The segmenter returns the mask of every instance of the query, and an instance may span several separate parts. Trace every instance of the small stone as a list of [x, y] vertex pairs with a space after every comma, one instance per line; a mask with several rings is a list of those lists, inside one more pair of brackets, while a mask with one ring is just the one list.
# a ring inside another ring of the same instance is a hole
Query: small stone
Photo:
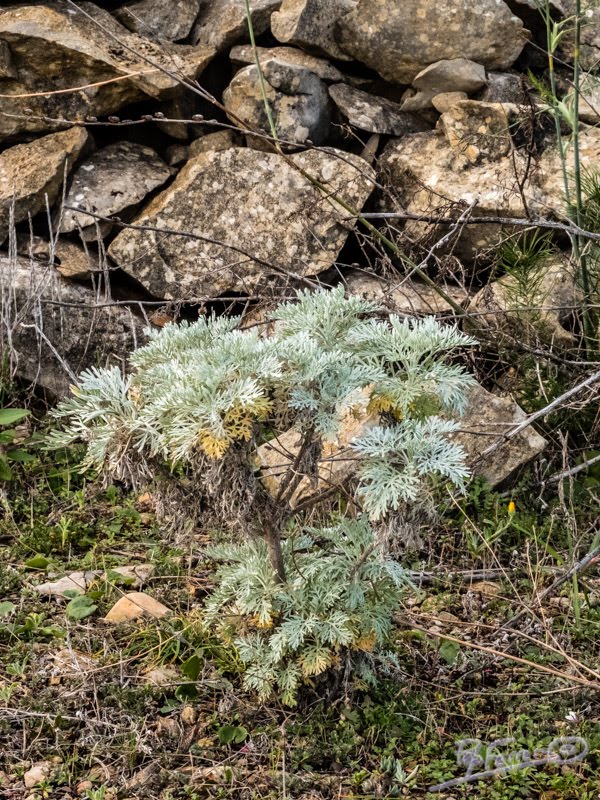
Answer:
[[93, 782], [89, 780], [83, 780], [76, 784], [76, 790], [77, 794], [82, 795], [88, 793], [93, 787]]
[[49, 761], [43, 761], [35, 764], [28, 770], [24, 774], [23, 779], [24, 785], [26, 789], [31, 789], [46, 780], [49, 776], [52, 770], [53, 764]]
[[523, 76], [518, 74], [510, 73], [496, 73], [492, 72], [487, 75], [487, 85], [484, 91], [479, 97], [480, 100], [490, 103], [503, 103], [522, 104], [527, 96], [523, 83]]
[[[391, 313], [407, 316], [414, 316], [428, 314], [436, 314], [452, 312], [452, 306], [437, 293], [434, 288], [413, 278], [399, 275], [396, 279], [384, 279], [360, 270], [351, 270], [344, 276], [349, 295], [357, 295], [384, 308]], [[469, 299], [468, 293], [460, 287], [449, 285], [443, 285], [439, 287], [458, 304], [465, 306]]]
[[198, 718], [198, 713], [197, 709], [190, 705], [186, 705], [181, 709], [180, 716], [181, 722], [185, 725], [189, 726], [193, 725], [197, 722]]
[[155, 667], [146, 672], [143, 677], [144, 681], [153, 686], [164, 686], [175, 685], [180, 682], [181, 678], [177, 670], [171, 667], [165, 666], [161, 667]]
[[132, 592], [119, 599], [106, 615], [104, 621], [108, 623], [118, 623], [136, 620], [144, 616], [148, 616], [156, 618], [161, 618], [171, 613], [170, 609], [147, 594], [140, 592]]

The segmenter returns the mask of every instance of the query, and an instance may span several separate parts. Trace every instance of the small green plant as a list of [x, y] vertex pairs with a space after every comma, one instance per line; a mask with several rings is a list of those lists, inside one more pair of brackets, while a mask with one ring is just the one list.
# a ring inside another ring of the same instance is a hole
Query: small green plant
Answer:
[[36, 459], [22, 446], [23, 440], [22, 433], [14, 426], [31, 414], [27, 409], [17, 408], [1, 408], [0, 413], [0, 480], [12, 480], [14, 476], [12, 466], [16, 463], [25, 463]]
[[[237, 603], [243, 624], [265, 626], [235, 640], [241, 656], [248, 666], [246, 681], [265, 698], [274, 687], [291, 703], [302, 680], [321, 673], [346, 653], [382, 643], [403, 582], [400, 567], [381, 558], [372, 525], [424, 496], [444, 480], [461, 490], [468, 475], [462, 449], [448, 437], [458, 426], [447, 416], [462, 412], [472, 379], [462, 366], [446, 363], [442, 356], [475, 340], [430, 318], [418, 321], [378, 318], [379, 308], [359, 297], [344, 297], [343, 286], [332, 291], [300, 292], [295, 302], [282, 303], [273, 314], [274, 330], [264, 337], [255, 329], [239, 330], [240, 319], [216, 318], [163, 328], [131, 356], [132, 373], [124, 378], [118, 369], [87, 370], [74, 390], [74, 397], [60, 404], [54, 413], [64, 426], [50, 436], [50, 446], [65, 447], [79, 439], [88, 445], [84, 465], [133, 483], [155, 477], [166, 498], [175, 488], [178, 505], [199, 516], [211, 507], [222, 525], [227, 519], [242, 538], [220, 552], [227, 564], [219, 573], [220, 584], [208, 605], [208, 618], [215, 623]], [[356, 464], [353, 504], [363, 513], [359, 522], [304, 531], [300, 550], [297, 538], [287, 536], [290, 527], [303, 529], [301, 518], [339, 487], [329, 485], [319, 489], [321, 463], [337, 458]], [[272, 483], [265, 481], [258, 447], [270, 438], [278, 442], [291, 428], [297, 443]]]

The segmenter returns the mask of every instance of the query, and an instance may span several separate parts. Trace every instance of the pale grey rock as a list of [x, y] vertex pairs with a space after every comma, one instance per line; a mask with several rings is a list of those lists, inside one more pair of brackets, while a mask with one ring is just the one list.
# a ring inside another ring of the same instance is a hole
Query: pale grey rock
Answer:
[[[261, 66], [264, 84], [278, 138], [286, 142], [302, 144], [309, 140], [316, 145], [323, 145], [329, 136], [331, 117], [331, 105], [326, 86], [314, 72], [274, 60], [268, 60]], [[238, 120], [265, 133], [271, 134], [265, 107], [258, 68], [251, 64], [237, 73], [223, 94], [223, 103], [232, 121], [238, 125]]]
[[468, 309], [473, 315], [464, 319], [470, 333], [479, 338], [508, 346], [516, 342], [543, 342], [559, 348], [570, 348], [576, 345], [577, 340], [574, 334], [565, 327], [565, 323], [582, 302], [581, 293], [577, 286], [573, 273], [567, 262], [559, 259], [540, 265], [538, 274], [532, 274], [529, 284], [529, 289], [524, 296], [520, 282], [513, 276], [505, 275], [482, 288], [473, 298]]
[[[344, 275], [344, 280], [349, 295], [359, 296], [384, 308], [391, 313], [403, 316], [419, 316], [429, 314], [440, 314], [454, 311], [451, 306], [434, 288], [414, 278], [399, 275], [393, 279], [385, 279], [360, 270], [351, 270]], [[468, 291], [456, 286], [444, 285], [440, 288], [457, 303], [465, 307], [469, 299]]]
[[135, 588], [139, 588], [145, 584], [154, 570], [153, 564], [142, 564], [130, 566], [119, 566], [106, 570], [98, 570], [76, 571], [62, 577], [53, 579], [37, 585], [33, 588], [39, 595], [50, 597], [68, 597], [70, 592], [85, 593], [91, 585], [99, 579], [110, 581], [111, 577], [110, 573], [114, 573], [121, 578], [125, 579], [129, 585]]
[[134, 0], [118, 8], [113, 13], [118, 20], [130, 30], [145, 36], [154, 36], [161, 40], [173, 42], [186, 38], [190, 32], [200, 10], [201, 0], [146, 0]]
[[[114, 114], [124, 105], [150, 97], [163, 100], [181, 91], [180, 83], [161, 69], [151, 68], [145, 58], [166, 70], [189, 80], [196, 79], [215, 52], [209, 48], [157, 43], [129, 31], [112, 16], [86, 0], [79, 2], [80, 12], [63, 0], [55, 0], [50, 4], [25, 3], [0, 9], [0, 39], [10, 46], [18, 79], [3, 82], [3, 93], [14, 97], [2, 99], [2, 110], [7, 113], [0, 115], [0, 142], [14, 138], [64, 128], [67, 123], [59, 120], [82, 120], [88, 115]], [[95, 84], [84, 91], [59, 93], [55, 91], [90, 84]], [[41, 96], [20, 98], [16, 95], [44, 92]]]
[[337, 40], [345, 51], [375, 70], [385, 79], [399, 83], [411, 83], [420, 71], [432, 63], [445, 59], [467, 58], [489, 69], [504, 69], [510, 67], [518, 57], [526, 41], [523, 25], [502, 0], [447, 0], [442, 5], [435, 0], [413, 0], [409, 13], [405, 4], [392, 0], [359, 0], [356, 8], [337, 22]]
[[341, 113], [347, 120], [351, 126], [373, 133], [388, 134], [399, 136], [409, 133], [427, 130], [431, 127], [416, 115], [403, 111], [398, 104], [384, 98], [373, 95], [343, 83], [330, 86], [329, 93], [331, 98]]
[[[239, 42], [249, 42], [248, 27], [246, 17], [246, 8], [244, 0], [201, 0], [199, 15], [193, 29], [191, 38], [193, 44], [213, 48], [220, 52]], [[259, 36], [268, 30], [272, 13], [280, 7], [282, 0], [253, 0], [250, 4], [252, 15], [252, 23], [255, 36]]]
[[[280, 46], [271, 48], [259, 47], [255, 48], [261, 64], [272, 59], [291, 66], [304, 68], [314, 73], [323, 81], [329, 83], [336, 83], [345, 81], [343, 73], [325, 59], [315, 56], [293, 47]], [[244, 65], [255, 64], [255, 55], [252, 47], [248, 45], [239, 45], [231, 49], [229, 56], [234, 65]]]
[[47, 135], [27, 144], [16, 145], [5, 150], [0, 155], [0, 245], [6, 238], [9, 231], [9, 220], [12, 208], [15, 223], [25, 220], [52, 205], [57, 198], [64, 180], [90, 140], [86, 131], [78, 126], [64, 131]]
[[[562, 166], [557, 146], [552, 147], [546, 149], [539, 160], [538, 169], [534, 171], [533, 179], [536, 190], [535, 196], [542, 213], [548, 215], [556, 214], [560, 219], [564, 219], [566, 208], [566, 202], [562, 172]], [[580, 168], [583, 174], [597, 174], [600, 161], [600, 128], [591, 127], [580, 131], [579, 142]], [[571, 176], [575, 173], [575, 164], [573, 148], [568, 146], [566, 156], [566, 164], [567, 174]]]
[[418, 91], [415, 95], [406, 99], [401, 107], [406, 111], [417, 111], [431, 107], [433, 97], [442, 93], [463, 92], [468, 95], [476, 92], [486, 86], [486, 71], [482, 65], [465, 58], [458, 58], [454, 59], [446, 59], [433, 63], [420, 72], [415, 78], [412, 85]]
[[51, 266], [45, 266], [22, 258], [12, 259], [0, 256], [0, 298], [5, 311], [0, 326], [0, 354], [12, 373], [24, 381], [33, 383], [57, 396], [67, 395], [74, 376], [89, 367], [124, 363], [129, 352], [146, 340], [143, 333], [144, 324], [135, 317], [129, 308], [121, 306], [105, 306], [106, 297], [85, 286], [67, 281]]
[[[517, 475], [520, 470], [543, 452], [548, 443], [531, 425], [509, 441], [501, 444], [502, 438], [510, 429], [524, 421], [527, 416], [521, 407], [510, 397], [492, 394], [477, 384], [470, 392], [466, 412], [460, 419], [461, 431], [451, 437], [464, 448], [466, 455], [466, 464], [471, 467], [474, 476], [484, 478], [492, 488], [501, 485]], [[501, 445], [496, 451], [481, 459], [481, 452], [496, 442]]]
[[[584, 14], [581, 37], [581, 69], [588, 71], [597, 70], [600, 59], [600, 7], [597, 0], [581, 0], [581, 7]], [[568, 59], [572, 59], [575, 45], [572, 25], [567, 28], [565, 37], [561, 41], [561, 47]], [[564, 17], [572, 17], [576, 11], [576, 0], [561, 0], [564, 11]]]
[[[338, 206], [281, 156], [248, 148], [231, 148], [224, 151], [211, 151], [191, 158], [171, 185], [153, 200], [134, 221], [139, 224], [187, 232], [212, 239], [207, 241], [132, 229], [122, 231], [110, 245], [109, 252], [116, 263], [138, 280], [156, 296], [171, 299], [216, 297], [228, 290], [247, 291], [278, 274], [313, 275], [331, 267], [348, 234], [347, 212]], [[291, 161], [325, 186], [328, 192], [337, 192], [344, 202], [360, 210], [372, 189], [372, 171], [359, 157], [333, 150], [311, 150], [290, 157]]]
[[335, 38], [335, 27], [339, 19], [355, 8], [357, 0], [283, 0], [280, 10], [273, 14], [271, 21], [272, 33], [280, 42], [295, 44], [308, 50], [340, 60], [352, 60], [352, 57], [341, 49]]
[[150, 147], [135, 143], [123, 141], [110, 145], [95, 152], [81, 164], [74, 173], [65, 200], [65, 206], [76, 207], [81, 211], [64, 210], [60, 218], [60, 232], [79, 231], [83, 240], [94, 240], [100, 234], [105, 237], [113, 227], [110, 223], [97, 223], [86, 212], [91, 212], [105, 218], [136, 207], [148, 194], [165, 183], [174, 172]]

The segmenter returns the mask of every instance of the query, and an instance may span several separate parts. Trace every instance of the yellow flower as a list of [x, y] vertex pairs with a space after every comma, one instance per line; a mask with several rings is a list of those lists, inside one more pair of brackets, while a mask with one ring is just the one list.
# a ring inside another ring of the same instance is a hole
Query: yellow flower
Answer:
[[508, 513], [509, 515], [513, 515], [516, 511], [516, 507], [515, 502], [511, 500], [508, 505]]

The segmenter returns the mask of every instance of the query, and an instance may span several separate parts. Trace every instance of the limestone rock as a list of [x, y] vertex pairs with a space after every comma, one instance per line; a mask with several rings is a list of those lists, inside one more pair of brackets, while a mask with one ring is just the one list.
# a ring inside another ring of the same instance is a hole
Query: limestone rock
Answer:
[[129, 29], [143, 36], [155, 36], [159, 39], [174, 42], [187, 37], [199, 13], [201, 0], [185, 0], [175, 3], [171, 0], [134, 0], [120, 7], [114, 12], [114, 16]]
[[[278, 137], [285, 142], [300, 144], [310, 140], [317, 145], [324, 144], [329, 134], [331, 115], [331, 104], [325, 85], [316, 74], [302, 67], [298, 67], [274, 60], [268, 60], [261, 65], [264, 83]], [[237, 123], [238, 119], [266, 133], [271, 133], [265, 108], [258, 69], [255, 65], [250, 65], [237, 73], [223, 94], [223, 102], [232, 120]]]
[[351, 58], [338, 44], [335, 37], [335, 28], [337, 21], [355, 7], [357, 0], [283, 0], [280, 10], [273, 14], [271, 22], [273, 35], [282, 42], [295, 44], [318, 53], [340, 60], [351, 60]]
[[[391, 313], [409, 316], [452, 312], [452, 307], [431, 287], [413, 278], [399, 276], [394, 280], [386, 280], [377, 276], [358, 270], [352, 270], [345, 274], [345, 282], [349, 294], [360, 296], [384, 308]], [[466, 307], [469, 298], [467, 292], [459, 287], [444, 285], [443, 290], [456, 302]]]
[[[344, 74], [325, 59], [307, 53], [297, 48], [281, 46], [272, 48], [256, 47], [260, 64], [272, 59], [296, 67], [302, 67], [316, 74], [321, 80], [331, 83], [338, 83], [344, 80]], [[229, 56], [233, 63], [239, 65], [255, 64], [255, 55], [252, 47], [248, 45], [239, 45], [231, 49]]]
[[[246, 148], [232, 148], [225, 151], [210, 151], [190, 159], [172, 184], [149, 204], [134, 222], [193, 234], [208, 238], [203, 240], [129, 229], [119, 234], [108, 249], [111, 257], [156, 296], [169, 299], [182, 298], [215, 297], [230, 289], [245, 291], [264, 283], [269, 275], [286, 274], [314, 275], [330, 267], [348, 236], [347, 213], [326, 196], [280, 155]], [[371, 192], [371, 170], [359, 157], [331, 150], [313, 150], [290, 156], [291, 161], [354, 207], [360, 210]]]
[[409, 133], [427, 130], [431, 128], [423, 120], [415, 115], [403, 111], [398, 104], [384, 98], [373, 95], [343, 83], [333, 85], [329, 89], [329, 94], [339, 110], [352, 126], [369, 132], [399, 136]]
[[80, 165], [73, 175], [70, 187], [65, 199], [65, 205], [80, 208], [81, 212], [66, 209], [62, 212], [59, 231], [64, 232], [79, 230], [83, 240], [94, 240], [100, 235], [107, 235], [112, 227], [111, 223], [97, 222], [84, 211], [88, 211], [106, 217], [134, 208], [151, 192], [166, 182], [173, 172], [150, 147], [125, 141], [106, 146], [94, 153]]
[[572, 273], [566, 262], [556, 261], [547, 265], [540, 265], [539, 275], [533, 274], [529, 281], [530, 289], [525, 297], [515, 276], [506, 275], [482, 288], [473, 298], [468, 310], [475, 315], [464, 321], [475, 337], [490, 339], [496, 344], [542, 340], [556, 347], [573, 347], [576, 343], [576, 336], [563, 326], [565, 322], [582, 301]]
[[26, 381], [30, 381], [58, 396], [67, 395], [73, 380], [66, 368], [74, 375], [93, 365], [98, 366], [122, 363], [129, 352], [144, 341], [143, 324], [125, 306], [112, 306], [94, 307], [107, 301], [103, 295], [99, 299], [95, 291], [85, 286], [68, 282], [51, 266], [45, 266], [22, 258], [12, 259], [0, 256], [0, 291], [2, 304], [6, 312], [0, 324], [0, 356], [7, 361], [12, 373]]
[[[581, 68], [587, 71], [596, 70], [600, 59], [600, 8], [596, 0], [581, 0], [581, 8], [584, 13], [581, 37]], [[567, 29], [567, 34], [562, 41], [561, 44], [566, 51], [568, 58], [572, 58], [575, 43], [572, 31], [573, 26]], [[576, 11], [576, 0], [561, 0], [561, 4], [564, 10], [564, 17], [572, 17]]]
[[0, 153], [0, 244], [4, 241], [9, 231], [9, 220], [10, 210], [14, 205], [14, 221], [17, 223], [34, 215], [52, 205], [57, 197], [64, 179], [88, 143], [89, 137], [84, 129], [77, 127], [51, 134], [26, 144], [16, 145]]
[[[0, 10], [0, 39], [10, 47], [18, 79], [4, 82], [2, 93], [15, 97], [2, 99], [2, 110], [7, 113], [0, 115], [0, 141], [13, 138], [20, 134], [30, 135], [66, 127], [62, 120], [82, 120], [88, 115], [113, 114], [126, 104], [140, 100], [147, 96], [157, 99], [165, 99], [181, 91], [179, 82], [163, 70], [191, 80], [197, 78], [214, 53], [210, 48], [156, 43], [129, 31], [112, 16], [86, 0], [79, 2], [80, 12], [63, 0], [54, 0], [51, 4], [24, 3]], [[59, 93], [55, 91], [90, 84], [95, 84], [84, 91]], [[41, 97], [20, 97], [16, 95], [49, 91]], [[145, 58], [156, 64], [153, 69]]]
[[465, 413], [460, 420], [461, 431], [453, 435], [454, 440], [465, 449], [467, 462], [472, 468], [474, 476], [483, 477], [493, 488], [505, 482], [543, 451], [548, 443], [531, 426], [484, 458], [480, 458], [482, 451], [499, 440], [514, 426], [525, 420], [527, 414], [509, 397], [500, 397], [489, 392], [480, 386], [475, 386], [470, 392], [468, 405]]
[[[430, 215], [440, 214], [451, 219], [456, 218], [468, 203], [477, 202], [472, 216], [497, 215], [505, 217], [524, 217], [525, 213], [518, 185], [518, 177], [525, 174], [527, 166], [524, 156], [518, 151], [505, 158], [473, 164], [452, 148], [441, 131], [409, 135], [388, 145], [379, 161], [382, 179], [392, 187], [402, 208], [415, 214]], [[468, 260], [474, 258], [487, 248], [496, 246], [504, 234], [501, 225], [471, 223], [465, 226], [454, 251], [457, 256]], [[419, 222], [408, 222], [405, 227], [407, 234], [418, 239], [426, 234], [441, 237], [449, 231], [446, 225], [433, 226]], [[393, 211], [395, 207], [386, 200], [382, 208]], [[528, 181], [523, 191], [530, 197], [531, 189]]]
[[171, 613], [170, 609], [152, 597], [142, 592], [131, 592], [120, 598], [105, 616], [104, 621], [108, 623], [118, 624], [122, 622], [133, 621], [145, 616], [156, 618], [161, 618]]
[[512, 150], [512, 142], [507, 114], [501, 104], [490, 104], [463, 99], [441, 115], [440, 124], [452, 149], [465, 157], [472, 165], [487, 160], [500, 160]]
[[413, 87], [417, 90], [417, 94], [406, 99], [402, 105], [404, 111], [417, 111], [431, 107], [433, 97], [442, 93], [455, 92], [463, 92], [468, 95], [478, 91], [486, 85], [486, 75], [485, 68], [480, 64], [465, 58], [458, 58], [454, 59], [446, 59], [433, 63], [420, 72], [413, 81]]
[[[246, 9], [244, 0], [201, 0], [198, 18], [192, 32], [192, 44], [210, 47], [220, 52], [241, 41], [248, 42], [249, 38], [246, 16]], [[252, 21], [255, 37], [263, 34], [269, 27], [271, 14], [280, 7], [282, 0], [253, 0], [250, 4], [252, 15]]]
[[518, 57], [527, 39], [521, 20], [514, 16], [503, 0], [447, 0], [442, 4], [433, 0], [414, 0], [408, 14], [406, 5], [393, 0], [359, 0], [356, 8], [338, 21], [337, 38], [343, 50], [377, 71], [385, 79], [399, 83], [410, 83], [420, 71], [432, 63], [445, 59], [467, 58], [489, 69], [504, 69], [510, 67]]

